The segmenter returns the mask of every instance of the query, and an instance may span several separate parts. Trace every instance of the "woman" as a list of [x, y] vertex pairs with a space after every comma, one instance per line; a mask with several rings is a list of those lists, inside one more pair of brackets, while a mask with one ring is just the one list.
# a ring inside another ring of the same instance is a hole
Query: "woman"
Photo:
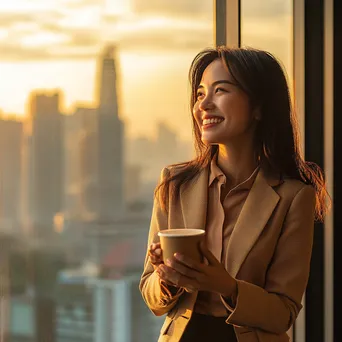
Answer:
[[[301, 308], [301, 302], [308, 280], [314, 228], [314, 220], [322, 220], [327, 210], [326, 200], [327, 194], [322, 173], [317, 165], [303, 160], [299, 148], [298, 126], [292, 109], [287, 81], [281, 66], [270, 53], [254, 49], [232, 49], [220, 47], [202, 51], [194, 59], [189, 74], [192, 88], [191, 103], [197, 157], [190, 162], [169, 166], [163, 170], [161, 180], [156, 190], [148, 243], [148, 251], [140, 284], [140, 289], [145, 302], [155, 315], [168, 314], [161, 330], [159, 341], [190, 342], [208, 341], [271, 342], [289, 341], [286, 333], [293, 324]], [[157, 232], [164, 229], [181, 227], [206, 229], [206, 238], [200, 249], [207, 262], [201, 264], [177, 254], [170, 260], [163, 261]]]

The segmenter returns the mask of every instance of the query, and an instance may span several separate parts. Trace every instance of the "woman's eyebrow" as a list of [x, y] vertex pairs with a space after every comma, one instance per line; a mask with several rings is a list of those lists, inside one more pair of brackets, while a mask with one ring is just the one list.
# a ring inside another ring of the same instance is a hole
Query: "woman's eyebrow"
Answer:
[[[225, 84], [235, 85], [234, 83], [228, 80], [219, 80], [214, 82], [213, 81], [212, 86], [216, 86], [216, 85], [224, 83]], [[199, 89], [204, 88], [204, 86], [203, 85], [199, 85], [198, 88]]]

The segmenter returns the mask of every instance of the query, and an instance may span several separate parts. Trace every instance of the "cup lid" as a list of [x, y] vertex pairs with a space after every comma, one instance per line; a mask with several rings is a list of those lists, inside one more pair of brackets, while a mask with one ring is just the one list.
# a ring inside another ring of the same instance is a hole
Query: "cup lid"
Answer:
[[205, 230], [201, 229], [180, 228], [177, 228], [173, 229], [169, 229], [163, 230], [158, 232], [158, 236], [177, 237], [195, 236], [202, 235], [205, 233]]

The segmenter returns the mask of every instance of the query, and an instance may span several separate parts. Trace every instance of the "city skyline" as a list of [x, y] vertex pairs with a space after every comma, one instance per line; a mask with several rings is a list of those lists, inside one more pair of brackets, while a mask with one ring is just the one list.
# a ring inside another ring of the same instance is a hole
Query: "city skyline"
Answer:
[[[96, 60], [102, 47], [111, 42], [118, 46], [119, 67], [122, 81], [121, 110], [122, 116], [125, 120], [128, 136], [137, 136], [140, 132], [153, 137], [154, 130], [146, 119], [153, 122], [164, 118], [172, 128], [179, 130], [181, 135], [187, 138], [191, 136], [191, 129], [181, 121], [190, 115], [188, 109], [187, 73], [192, 57], [202, 48], [212, 44], [212, 3], [205, 1], [199, 3], [191, 0], [192, 6], [185, 5], [180, 1], [171, 2], [163, 1], [162, 7], [158, 2], [148, 3], [137, 0], [126, 1], [114, 0], [78, 0], [42, 1], [14, 0], [9, 4], [0, 4], [0, 52], [0, 72], [2, 76], [0, 83], [0, 106], [6, 112], [24, 116], [27, 96], [34, 89], [64, 89], [64, 111], [72, 111], [76, 102], [97, 105], [96, 92], [94, 82], [97, 73]], [[182, 39], [175, 38], [175, 32], [179, 32]], [[196, 16], [192, 13], [195, 6]]]
[[[27, 119], [22, 121], [11, 118], [6, 121], [6, 115], [1, 115], [0, 124], [9, 128], [16, 124], [20, 129], [20, 135], [14, 139], [8, 131], [3, 135], [1, 144], [3, 169], [1, 180], [5, 182], [9, 191], [16, 183], [20, 190], [20, 199], [15, 197], [10, 201], [4, 198], [10, 206], [16, 207], [17, 202], [21, 203], [19, 213], [11, 213], [9, 208], [3, 213], [13, 220], [16, 215], [20, 216], [27, 227], [39, 226], [46, 227], [63, 217], [74, 216], [91, 217], [113, 221], [124, 212], [129, 206], [139, 202], [150, 203], [153, 189], [162, 168], [167, 164], [189, 160], [191, 152], [188, 145], [180, 141], [177, 133], [169, 128], [167, 124], [158, 122], [156, 140], [152, 140], [147, 137], [140, 137], [130, 140], [125, 134], [125, 123], [120, 119], [119, 98], [120, 86], [117, 82], [116, 55], [114, 48], [107, 47], [99, 58], [97, 86], [99, 103], [98, 107], [78, 107], [72, 115], [63, 115], [61, 103], [64, 95], [61, 90], [34, 90], [29, 95]], [[19, 169], [20, 176], [15, 176], [14, 168]], [[22, 179], [22, 185], [17, 184], [16, 179]], [[16, 157], [12, 164], [6, 163], [6, 157], [9, 162]], [[9, 153], [13, 144], [13, 152]]]
[[[179, 134], [182, 139], [191, 141], [191, 113], [189, 109], [189, 89], [187, 77], [189, 67], [194, 56], [202, 49], [213, 45], [213, 10], [211, 1], [181, 1], [155, 0], [151, 1], [133, 0], [128, 1], [114, 0], [15, 0], [0, 4], [0, 71], [2, 76], [0, 83], [0, 107], [7, 113], [14, 113], [19, 116], [24, 116], [27, 96], [33, 89], [62, 89], [64, 94], [63, 112], [71, 113], [77, 105], [97, 105], [96, 92], [94, 81], [96, 77], [96, 60], [102, 47], [109, 43], [113, 43], [118, 46], [118, 55], [122, 86], [121, 103], [121, 113], [126, 125], [126, 134], [130, 137], [136, 137], [142, 134], [151, 137], [155, 135], [155, 121], [164, 121]], [[259, 1], [246, 0], [241, 8], [242, 14], [243, 44], [265, 48], [269, 47], [283, 62], [291, 77], [292, 69], [288, 26], [291, 21], [291, 7], [281, 0], [274, 0], [269, 4]], [[263, 38], [267, 30], [267, 41]]]

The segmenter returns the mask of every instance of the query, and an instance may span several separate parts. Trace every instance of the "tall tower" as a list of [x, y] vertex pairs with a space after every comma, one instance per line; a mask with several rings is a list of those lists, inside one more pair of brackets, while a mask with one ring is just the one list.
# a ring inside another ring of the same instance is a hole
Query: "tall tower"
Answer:
[[63, 210], [64, 187], [63, 174], [64, 176], [63, 147], [64, 135], [63, 128], [63, 116], [60, 112], [60, 93], [55, 92], [51, 94], [47, 93], [35, 93], [31, 95], [29, 106], [30, 110], [29, 121], [30, 128], [27, 132], [26, 142], [28, 155], [26, 160], [28, 164], [27, 169], [27, 190], [26, 203], [30, 220], [33, 225], [34, 234], [51, 233], [54, 217], [57, 213]]
[[20, 195], [21, 187], [22, 165], [21, 156], [22, 142], [23, 126], [22, 122], [12, 119], [7, 119], [0, 117], [0, 215], [1, 225], [6, 225], [9, 227], [14, 227], [18, 226], [20, 214]]
[[98, 86], [99, 109], [98, 118], [98, 219], [104, 221], [110, 221], [114, 220], [123, 213], [124, 207], [124, 193], [123, 170], [124, 165], [123, 154], [123, 146], [124, 128], [123, 123], [119, 117], [119, 108], [117, 87], [118, 79], [114, 49], [110, 47], [106, 49], [101, 59], [101, 67]]

